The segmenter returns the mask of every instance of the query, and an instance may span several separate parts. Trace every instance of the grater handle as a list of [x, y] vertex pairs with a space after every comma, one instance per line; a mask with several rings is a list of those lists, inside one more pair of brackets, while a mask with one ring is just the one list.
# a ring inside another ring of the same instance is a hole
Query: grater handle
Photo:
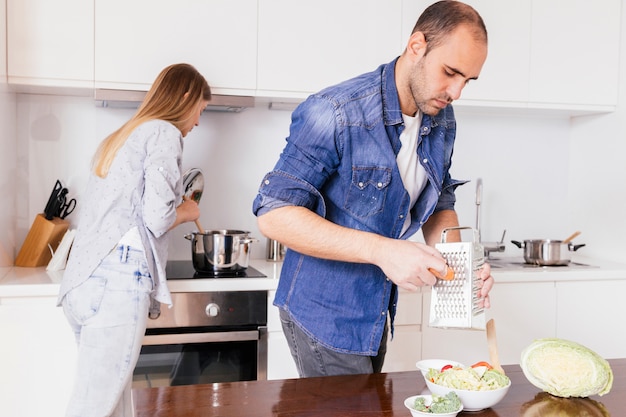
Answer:
[[478, 231], [475, 229], [471, 227], [465, 226], [455, 226], [457, 227], [452, 227], [444, 228], [441, 233], [441, 243], [446, 243], [447, 235], [448, 231], [459, 230], [469, 229], [473, 230], [473, 242], [475, 243], [479, 241]]

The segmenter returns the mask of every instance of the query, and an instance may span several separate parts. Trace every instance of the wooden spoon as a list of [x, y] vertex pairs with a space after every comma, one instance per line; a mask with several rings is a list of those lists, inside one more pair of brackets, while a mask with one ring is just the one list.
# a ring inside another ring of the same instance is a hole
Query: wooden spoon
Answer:
[[[196, 218], [195, 223], [199, 233], [204, 233], [205, 231], [205, 230], [202, 226], [198, 218], [197, 220]], [[183, 200], [188, 200], [188, 197], [185, 195], [183, 195]]]
[[582, 233], [580, 231], [576, 231], [571, 235], [569, 237], [562, 241], [563, 244], [567, 244], [569, 243], [575, 238]]
[[496, 334], [495, 327], [495, 323], [494, 319], [490, 319], [486, 324], [486, 330], [488, 346], [489, 350], [490, 362], [494, 369], [504, 374], [505, 373], [500, 363], [497, 346]]

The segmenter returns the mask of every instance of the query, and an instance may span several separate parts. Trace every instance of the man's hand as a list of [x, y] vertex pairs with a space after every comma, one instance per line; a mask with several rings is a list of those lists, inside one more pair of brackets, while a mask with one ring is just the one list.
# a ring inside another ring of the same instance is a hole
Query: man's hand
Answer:
[[380, 254], [375, 261], [375, 264], [379, 266], [390, 280], [400, 287], [410, 291], [415, 291], [420, 287], [426, 285], [433, 285], [436, 281], [436, 276], [428, 269], [431, 269], [442, 275], [446, 275], [447, 267], [446, 261], [438, 250], [425, 244], [411, 241], [385, 238], [380, 247]]
[[488, 308], [490, 307], [489, 293], [494, 283], [494, 279], [491, 275], [491, 268], [489, 264], [485, 262], [479, 272], [481, 280], [479, 285], [481, 285], [481, 289], [480, 294], [482, 299], [481, 306]]

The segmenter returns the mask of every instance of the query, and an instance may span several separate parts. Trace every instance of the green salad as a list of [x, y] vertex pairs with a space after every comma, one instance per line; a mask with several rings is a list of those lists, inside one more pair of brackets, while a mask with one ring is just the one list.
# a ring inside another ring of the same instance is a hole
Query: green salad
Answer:
[[510, 383], [509, 377], [493, 369], [489, 366], [478, 366], [474, 366], [465, 368], [463, 367], [447, 366], [439, 370], [430, 368], [426, 376], [427, 379], [436, 384], [450, 388], [474, 391], [482, 391], [493, 390], [505, 387]]
[[414, 409], [422, 412], [433, 413], [450, 413], [459, 410], [461, 407], [461, 401], [455, 392], [451, 392], [444, 396], [432, 395], [432, 401], [430, 405], [425, 405], [425, 397], [417, 397], [414, 403]]

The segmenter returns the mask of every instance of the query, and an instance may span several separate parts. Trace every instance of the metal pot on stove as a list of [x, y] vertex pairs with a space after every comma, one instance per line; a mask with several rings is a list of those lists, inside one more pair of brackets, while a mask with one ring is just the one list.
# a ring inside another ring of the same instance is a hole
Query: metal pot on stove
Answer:
[[524, 249], [524, 259], [526, 263], [544, 266], [561, 266], [569, 264], [571, 260], [571, 253], [586, 245], [584, 244], [573, 245], [573, 243], [560, 240], [540, 239], [532, 239], [521, 242], [513, 240], [510, 242], [520, 248]]
[[250, 244], [258, 241], [258, 239], [248, 236], [250, 232], [246, 231], [224, 229], [226, 230], [206, 230], [203, 232], [193, 232], [184, 236], [187, 239], [191, 241], [192, 260], [194, 268], [197, 272], [209, 273], [227, 271], [239, 271], [248, 268], [250, 253]]

